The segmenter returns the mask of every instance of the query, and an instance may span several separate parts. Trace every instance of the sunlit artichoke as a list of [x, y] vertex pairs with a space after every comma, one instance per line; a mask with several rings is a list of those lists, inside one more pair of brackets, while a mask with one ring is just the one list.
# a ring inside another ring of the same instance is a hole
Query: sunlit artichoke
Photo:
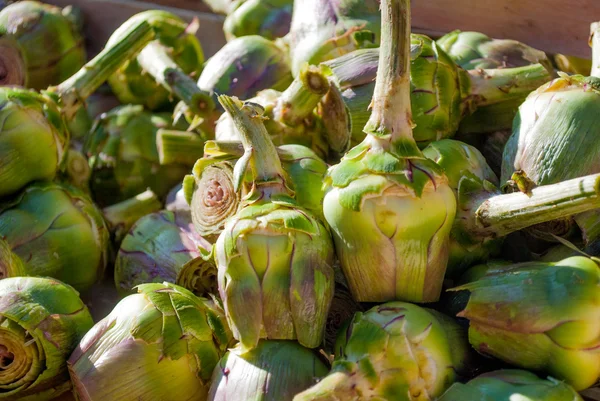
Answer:
[[183, 288], [175, 285], [154, 283], [138, 286], [138, 293], [124, 298], [107, 317], [96, 324], [85, 336], [68, 361], [69, 369], [75, 393], [80, 401], [103, 400], [137, 400], [141, 401], [162, 400], [206, 400], [210, 378], [213, 370], [231, 343], [231, 335], [221, 309], [211, 301], [197, 297]]
[[[204, 55], [200, 44], [193, 29], [188, 29], [188, 24], [177, 16], [169, 12], [160, 10], [149, 10], [137, 14], [128, 20], [127, 24], [134, 24], [138, 21], [144, 20], [157, 27], [158, 32], [156, 39], [164, 45], [169, 47], [170, 55], [175, 62], [185, 73], [197, 77], [201, 71], [204, 60]], [[140, 104], [151, 110], [161, 109], [167, 106], [171, 101], [169, 92], [162, 87], [153, 77], [147, 74], [139, 64], [136, 59], [132, 59], [121, 66], [117, 72], [110, 77], [108, 81], [113, 91], [123, 104]], [[112, 35], [106, 44], [109, 46], [122, 38], [118, 33]]]
[[465, 333], [459, 325], [450, 318], [435, 311], [407, 303], [393, 302], [377, 306], [364, 313], [357, 313], [346, 329], [341, 330], [335, 348], [336, 357], [331, 372], [316, 385], [295, 397], [293, 401], [346, 400], [364, 400], [373, 399], [406, 401], [421, 400], [435, 400], [454, 382], [465, 367], [468, 354], [468, 345]]
[[84, 335], [93, 325], [93, 320], [87, 308], [73, 288], [55, 279], [30, 277], [16, 277], [0, 279], [0, 399], [7, 400], [43, 401], [53, 399], [71, 388], [67, 367], [67, 359]]
[[225, 19], [223, 27], [225, 36], [228, 40], [238, 37], [252, 35], [258, 35], [270, 40], [283, 37], [289, 32], [292, 15], [293, 1], [289, 0], [239, 0], [234, 3], [235, 9], [230, 12]]
[[[81, 291], [87, 289], [102, 277], [107, 263], [108, 232], [100, 212], [86, 195], [72, 188], [62, 185], [50, 183], [40, 183], [30, 185], [18, 195], [0, 204], [0, 235], [8, 245], [12, 253], [22, 261], [26, 275], [53, 277], [71, 285]], [[5, 277], [9, 275], [10, 271], [3, 271], [0, 275]]]
[[86, 62], [86, 55], [83, 36], [80, 31], [80, 25], [72, 8], [68, 7], [62, 10], [54, 6], [35, 1], [19, 1], [8, 6], [0, 11], [0, 85], [6, 86], [17, 85], [40, 90], [60, 83], [76, 72]]

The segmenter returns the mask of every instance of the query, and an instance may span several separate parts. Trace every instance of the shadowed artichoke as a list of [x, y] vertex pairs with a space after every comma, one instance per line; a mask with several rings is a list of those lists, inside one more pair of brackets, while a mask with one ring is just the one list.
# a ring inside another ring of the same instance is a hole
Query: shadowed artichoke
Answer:
[[7, 400], [43, 401], [53, 399], [71, 388], [66, 361], [83, 336], [93, 325], [92, 317], [76, 291], [71, 287], [55, 279], [28, 277], [17, 277], [0, 279], [0, 399]]
[[397, 401], [434, 400], [452, 384], [465, 366], [468, 350], [466, 336], [458, 324], [450, 318], [435, 311], [407, 303], [392, 302], [375, 307], [364, 313], [357, 313], [346, 329], [341, 331], [335, 348], [336, 358], [333, 364], [331, 373], [314, 386], [295, 397], [293, 401], [346, 400], [393, 400]]
[[20, 1], [6, 7], [0, 11], [0, 85], [5, 86], [17, 85], [40, 90], [60, 83], [76, 72], [86, 62], [86, 55], [83, 38], [80, 31], [80, 27], [71, 7], [62, 10], [57, 7], [35, 1]]
[[124, 298], [106, 318], [96, 324], [85, 336], [68, 361], [69, 370], [78, 399], [82, 401], [101, 400], [167, 400], [177, 401], [206, 400], [209, 381], [213, 370], [231, 342], [231, 336], [221, 309], [211, 301], [197, 297], [183, 288], [169, 283], [140, 284], [137, 294]]
[[237, 37], [252, 35], [258, 35], [270, 40], [283, 37], [289, 32], [292, 16], [293, 0], [237, 0], [235, 4], [234, 8], [225, 19], [223, 28], [227, 40], [231, 40]]
[[[101, 214], [88, 197], [79, 191], [64, 185], [49, 183], [37, 183], [29, 186], [18, 195], [0, 205], [0, 234], [10, 249], [4, 251], [14, 254], [8, 258], [18, 257], [23, 265], [26, 275], [49, 276], [63, 281], [81, 291], [87, 289], [102, 277], [107, 263], [107, 251], [109, 243], [109, 235]], [[0, 273], [4, 277], [11, 275], [10, 269]], [[3, 252], [0, 248], [0, 259], [5, 260]]]

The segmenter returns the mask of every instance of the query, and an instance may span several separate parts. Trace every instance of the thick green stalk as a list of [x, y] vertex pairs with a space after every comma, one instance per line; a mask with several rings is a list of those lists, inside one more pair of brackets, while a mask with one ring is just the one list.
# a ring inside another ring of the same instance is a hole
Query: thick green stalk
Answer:
[[114, 233], [115, 238], [120, 241], [127, 232], [139, 218], [158, 211], [162, 209], [162, 204], [155, 193], [150, 190], [146, 191], [131, 198], [102, 209], [103, 216], [109, 226], [110, 231]]
[[156, 141], [160, 164], [162, 165], [175, 164], [181, 164], [193, 167], [197, 160], [203, 156], [204, 150], [204, 139], [199, 135], [193, 132], [173, 130], [163, 129], [158, 129]]
[[402, 157], [423, 157], [411, 133], [413, 127], [410, 94], [410, 47], [411, 43], [410, 28], [410, 11], [409, 0], [392, 0], [382, 2], [382, 26], [379, 65], [372, 101], [372, 113], [363, 131], [383, 148], [388, 149]]
[[595, 22], [591, 24], [591, 29], [590, 40], [592, 48], [592, 63], [591, 76], [595, 77], [600, 78], [600, 22]]
[[195, 81], [181, 70], [168, 54], [168, 49], [158, 41], [153, 41], [142, 50], [137, 59], [140, 65], [164, 87], [184, 102], [194, 114], [201, 116], [207, 116], [214, 110], [215, 104], [209, 93], [200, 89]]
[[152, 26], [146, 21], [141, 21], [132, 25], [123, 33], [122, 38], [116, 45], [107, 47], [85, 65], [76, 73], [68, 79], [55, 87], [49, 88], [49, 92], [55, 93], [60, 97], [65, 114], [70, 119], [87, 98], [100, 87], [119, 66], [139, 53], [155, 36], [155, 32]]
[[289, 125], [297, 125], [311, 113], [317, 106], [323, 96], [329, 89], [329, 82], [318, 67], [314, 66], [305, 66], [289, 87], [281, 94], [280, 109], [275, 112], [283, 122]]

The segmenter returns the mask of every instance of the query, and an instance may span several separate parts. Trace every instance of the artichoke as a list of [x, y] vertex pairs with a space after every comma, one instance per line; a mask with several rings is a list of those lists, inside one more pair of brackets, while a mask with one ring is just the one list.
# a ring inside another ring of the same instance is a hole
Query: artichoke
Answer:
[[325, 179], [326, 193], [323, 206], [324, 215], [332, 230], [338, 257], [354, 298], [360, 302], [381, 302], [398, 299], [419, 302], [433, 302], [439, 298], [448, 258], [449, 235], [456, 212], [456, 199], [441, 168], [422, 154], [413, 138], [410, 97], [410, 10], [408, 0], [392, 0], [382, 2], [382, 29], [380, 65], [377, 72], [377, 80], [372, 102], [372, 114], [364, 129], [366, 138], [346, 154], [339, 164], [331, 167]]
[[[160, 10], [148, 10], [135, 15], [126, 22], [123, 26], [133, 25], [139, 21], [147, 21], [152, 25], [157, 27], [156, 39], [164, 45], [169, 47], [170, 54], [174, 61], [186, 74], [199, 76], [204, 61], [204, 56], [201, 45], [195, 35], [195, 28], [189, 25], [172, 13]], [[136, 59], [132, 59], [123, 64], [115, 73], [111, 75], [108, 81], [114, 93], [123, 104], [140, 104], [151, 110], [165, 108], [170, 102], [170, 95], [151, 75], [147, 75]], [[110, 46], [118, 41], [122, 40], [121, 32], [115, 32], [108, 41], [106, 45]]]
[[209, 381], [213, 370], [231, 342], [231, 336], [221, 309], [211, 301], [197, 297], [187, 290], [174, 284], [151, 283], [138, 286], [138, 293], [128, 296], [118, 303], [110, 314], [94, 326], [84, 337], [69, 359], [68, 365], [75, 392], [79, 400], [136, 400], [140, 401], [167, 400], [206, 400]]
[[391, 302], [374, 307], [365, 313], [357, 313], [346, 329], [340, 332], [336, 346], [336, 358], [333, 364], [331, 373], [314, 386], [296, 396], [293, 401], [346, 400], [392, 400], [396, 401], [435, 400], [454, 382], [465, 367], [468, 355], [468, 347], [466, 335], [459, 325], [450, 318], [435, 311], [407, 303], [399, 302]]
[[188, 171], [188, 167], [182, 164], [160, 165], [156, 138], [158, 129], [170, 127], [170, 115], [153, 114], [144, 110], [141, 105], [123, 105], [101, 115], [95, 123], [92, 131], [86, 140], [84, 150], [88, 154], [92, 173], [90, 185], [95, 201], [102, 206], [110, 205], [132, 197], [150, 188], [159, 198], [163, 198], [176, 183], [180, 182]]
[[234, 9], [229, 13], [224, 22], [223, 29], [227, 40], [231, 40], [237, 37], [252, 35], [259, 35], [267, 39], [272, 40], [285, 36], [289, 32], [292, 16], [293, 0], [239, 0], [234, 3]]
[[66, 360], [84, 335], [93, 325], [93, 320], [87, 308], [73, 288], [55, 279], [28, 277], [16, 277], [0, 280], [0, 357], [0, 399], [5, 400], [43, 401], [52, 399], [71, 389]]
[[459, 383], [453, 384], [444, 395], [437, 400], [442, 401], [510, 401], [518, 399], [530, 401], [583, 401], [581, 397], [568, 385], [551, 377], [544, 380], [529, 372], [520, 370], [508, 369], [483, 374], [465, 384]]
[[305, 348], [292, 341], [261, 340], [255, 349], [245, 352], [239, 346], [230, 350], [219, 362], [214, 371], [208, 401], [225, 401], [229, 400], [244, 401], [291, 401], [295, 394], [311, 386], [320, 378], [327, 374], [328, 369], [315, 352]]
[[10, 5], [0, 11], [0, 85], [5, 86], [15, 85], [40, 90], [60, 83], [76, 72], [86, 62], [86, 54], [83, 37], [80, 31], [80, 27], [72, 8], [68, 7], [62, 10], [57, 7], [35, 1], [21, 1]]
[[597, 322], [600, 318], [600, 294], [597, 290], [600, 280], [600, 267], [591, 259], [579, 255], [552, 263], [546, 262], [531, 262], [509, 265], [493, 265], [470, 274], [465, 283], [452, 291], [468, 291], [468, 300], [466, 306], [458, 315], [469, 320], [469, 341], [474, 348], [482, 354], [496, 357], [513, 365], [527, 369], [543, 371], [569, 384], [579, 391], [593, 385], [600, 376], [600, 329]]
[[[102, 278], [106, 266], [109, 241], [109, 234], [100, 212], [86, 195], [68, 186], [50, 183], [37, 183], [29, 186], [18, 195], [0, 204], [0, 234], [10, 249], [6, 257], [10, 259], [18, 257], [23, 265], [26, 275], [39, 276], [50, 276], [71, 285], [81, 292]], [[10, 269], [0, 274], [5, 277], [10, 275]]]
[[244, 351], [255, 348], [261, 338], [289, 340], [296, 339], [303, 346], [313, 348], [319, 346], [323, 340], [327, 316], [334, 290], [333, 255], [333, 246], [328, 229], [307, 210], [299, 206], [287, 184], [286, 176], [276, 150], [262, 121], [264, 111], [259, 105], [251, 103], [242, 104], [239, 100], [222, 95], [218, 102], [230, 113], [241, 136], [244, 147], [244, 154], [236, 163], [234, 170], [234, 188], [240, 187], [249, 166], [252, 176], [252, 188], [245, 197], [238, 213], [228, 220], [215, 245], [215, 259], [217, 264], [219, 292], [223, 301], [227, 318], [235, 338], [239, 340]]
[[216, 293], [216, 279], [217, 271], [213, 260], [202, 254], [201, 250], [209, 254], [213, 246], [195, 232], [189, 214], [169, 211], [162, 211], [155, 213], [149, 214], [139, 219], [124, 238], [116, 258], [114, 276], [115, 284], [121, 294], [129, 294], [135, 292], [135, 288], [138, 284], [167, 282], [175, 283], [187, 289], [200, 296], [210, 293]]

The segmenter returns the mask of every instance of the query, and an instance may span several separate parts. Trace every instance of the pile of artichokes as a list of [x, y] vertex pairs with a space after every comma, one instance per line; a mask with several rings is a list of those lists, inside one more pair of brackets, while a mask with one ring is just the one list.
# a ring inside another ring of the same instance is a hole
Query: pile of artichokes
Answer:
[[34, 1], [20, 1], [0, 8], [0, 400], [166, 401], [574, 401], [593, 398], [600, 374], [600, 149], [595, 142], [600, 127], [600, 23], [591, 23], [592, 63], [547, 53], [513, 40], [491, 38], [482, 33], [454, 31], [437, 39], [411, 32], [410, 0], [355, 1], [307, 0], [210, 0], [207, 5], [224, 16], [225, 47], [206, 56], [198, 37], [210, 39], [197, 19], [187, 21], [166, 10], [148, 10], [132, 16], [113, 33], [101, 52], [88, 60], [82, 31], [84, 15], [74, 6], [63, 9]]

